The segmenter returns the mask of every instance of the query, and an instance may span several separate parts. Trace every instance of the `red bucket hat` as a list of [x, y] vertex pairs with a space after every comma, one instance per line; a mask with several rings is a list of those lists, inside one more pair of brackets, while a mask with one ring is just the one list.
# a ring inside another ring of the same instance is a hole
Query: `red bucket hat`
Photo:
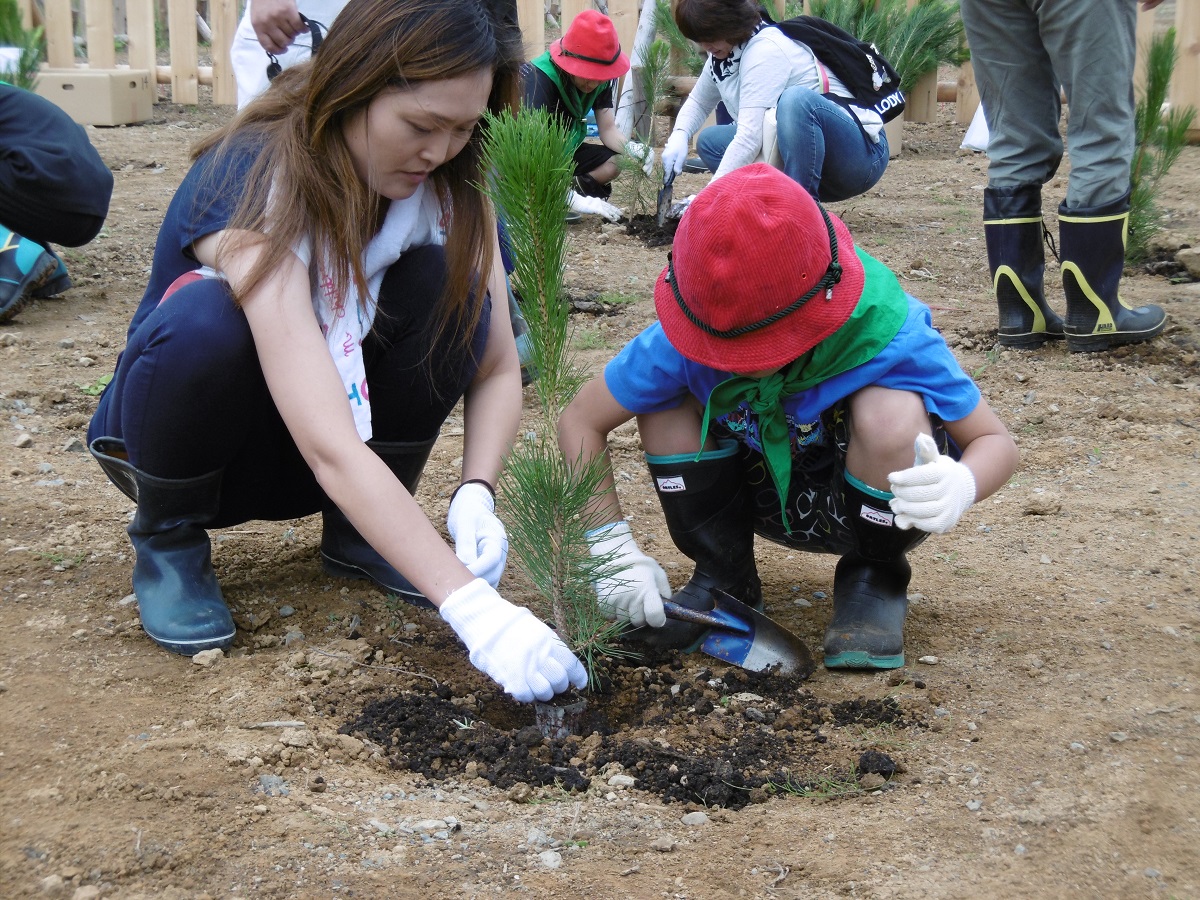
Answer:
[[577, 15], [563, 36], [551, 44], [550, 51], [551, 57], [559, 67], [568, 73], [587, 80], [604, 81], [620, 77], [630, 69], [630, 59], [621, 49], [615, 27], [611, 19], [594, 9], [586, 9]]
[[862, 293], [865, 277], [848, 229], [840, 219], [824, 210], [801, 186], [773, 167], [760, 163], [739, 168], [703, 188], [684, 214], [676, 233], [670, 261], [657, 282], [654, 295], [657, 314], [669, 342], [686, 358], [709, 367], [738, 374], [787, 365], [831, 335], [849, 319]]

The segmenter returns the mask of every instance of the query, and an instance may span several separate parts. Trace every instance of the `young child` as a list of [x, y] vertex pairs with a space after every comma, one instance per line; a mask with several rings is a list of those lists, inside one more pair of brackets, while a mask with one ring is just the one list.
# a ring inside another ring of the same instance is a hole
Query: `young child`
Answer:
[[[574, 188], [569, 199], [572, 212], [596, 213], [615, 222], [623, 212], [607, 202], [611, 194], [611, 183], [620, 171], [613, 159], [623, 152], [641, 161], [646, 171], [650, 171], [654, 163], [653, 150], [635, 141], [628, 141], [617, 126], [613, 111], [613, 81], [629, 71], [629, 58], [621, 49], [615, 26], [609, 18], [596, 10], [588, 9], [577, 15], [560, 40], [554, 42], [547, 51], [524, 65], [521, 70], [523, 105], [535, 109], [545, 109], [571, 128], [574, 157]], [[585, 142], [587, 115], [594, 110], [600, 144]]]
[[855, 247], [846, 226], [786, 175], [762, 163], [737, 169], [703, 190], [682, 218], [669, 261], [654, 290], [659, 321], [637, 336], [571, 401], [559, 423], [560, 447], [578, 465], [607, 452], [607, 433], [635, 416], [672, 541], [696, 566], [691, 581], [673, 596], [661, 566], [638, 550], [613, 489], [596, 495], [593, 511], [604, 525], [588, 533], [594, 555], [611, 554], [623, 570], [595, 585], [600, 604], [637, 628], [630, 636], [659, 646], [694, 649], [703, 637], [702, 627], [664, 618], [663, 598], [697, 609], [712, 609], [712, 590], [724, 590], [761, 611], [764, 600], [752, 550], [755, 533], [786, 547], [840, 555], [833, 586], [833, 614], [824, 638], [824, 664], [830, 668], [894, 668], [904, 665], [903, 632], [910, 572], [905, 553], [931, 533], [945, 533], [974, 502], [1002, 487], [1017, 465], [1016, 445], [932, 326], [928, 308], [904, 292], [891, 271]]

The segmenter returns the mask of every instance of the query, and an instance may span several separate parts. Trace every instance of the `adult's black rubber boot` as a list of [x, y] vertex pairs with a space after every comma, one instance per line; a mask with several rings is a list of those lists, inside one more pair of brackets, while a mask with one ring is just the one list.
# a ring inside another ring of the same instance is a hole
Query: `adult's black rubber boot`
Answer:
[[[763, 605], [761, 586], [754, 557], [753, 511], [738, 458], [736, 442], [726, 441], [719, 450], [704, 452], [697, 461], [694, 454], [667, 456], [645, 456], [673, 544], [697, 565], [689, 582], [669, 599], [693, 609], [708, 611], [714, 608], [713, 589], [724, 591], [761, 612]], [[641, 627], [627, 633], [626, 638], [664, 648], [695, 650], [709, 631], [705, 626], [669, 618], [662, 628]]]
[[573, 188], [581, 195], [599, 198], [608, 201], [612, 193], [612, 185], [608, 183], [601, 183], [589, 174], [580, 174], [573, 177]]
[[133, 585], [143, 629], [152, 640], [170, 652], [190, 656], [205, 650], [227, 648], [233, 641], [236, 629], [212, 567], [210, 541], [205, 527], [218, 513], [223, 469], [190, 479], [166, 479], [149, 475], [129, 464], [123, 441], [104, 437], [93, 440], [89, 449], [111, 480], [137, 503], [137, 511], [127, 530], [135, 551]]
[[874, 491], [861, 483], [847, 480], [844, 486], [845, 507], [855, 539], [856, 549], [842, 557], [836, 566], [833, 593], [833, 613], [824, 638], [824, 663], [827, 668], [892, 669], [904, 666], [903, 629], [908, 604], [907, 591], [912, 571], [904, 555], [928, 536], [924, 531], [898, 529], [884, 492]]
[[1119, 298], [1119, 284], [1124, 266], [1130, 204], [1128, 193], [1119, 200], [1104, 206], [1070, 210], [1064, 203], [1059, 210], [1060, 246], [1063, 285], [1067, 301], [1065, 329], [1068, 350], [1075, 352], [1090, 352], [1103, 350], [1115, 345], [1145, 341], [1161, 333], [1166, 323], [1166, 313], [1157, 304], [1131, 308]]
[[[357, 531], [336, 504], [326, 498], [322, 511], [323, 523], [321, 550], [323, 570], [334, 576], [369, 580], [385, 593], [395, 595], [415, 606], [432, 608], [433, 604], [403, 575], [388, 563]], [[389, 442], [369, 441], [367, 445], [376, 453], [411, 494], [415, 495], [421, 475], [436, 441], [436, 436], [426, 441], [416, 442]]]
[[1039, 185], [1024, 185], [1014, 188], [986, 188], [984, 192], [984, 225], [989, 265], [999, 312], [998, 342], [1003, 346], [1024, 349], [1036, 348], [1048, 341], [1063, 339], [1063, 320], [1047, 305], [1044, 294], [1044, 271], [1045, 263], [1041, 209], [1041, 189]]

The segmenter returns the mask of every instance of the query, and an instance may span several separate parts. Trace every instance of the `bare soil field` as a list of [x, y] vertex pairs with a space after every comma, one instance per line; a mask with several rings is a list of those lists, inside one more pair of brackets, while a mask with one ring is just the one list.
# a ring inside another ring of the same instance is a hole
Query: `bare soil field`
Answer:
[[[1161, 196], [1169, 221], [1160, 265], [1126, 272], [1125, 298], [1164, 306], [1171, 322], [1154, 342], [1094, 355], [998, 349], [981, 220], [987, 158], [959, 149], [963, 131], [945, 109], [938, 124], [906, 126], [904, 149], [869, 195], [831, 206], [861, 243], [934, 310], [934, 321], [1018, 440], [1022, 465], [1007, 487], [914, 551], [905, 669], [890, 674], [817, 672], [807, 680], [746, 675], [699, 654], [611, 666], [580, 734], [552, 741], [532, 732], [533, 710], [509, 701], [475, 669], [440, 618], [320, 571], [320, 517], [213, 531], [214, 563], [240, 628], [234, 648], [211, 666], [166, 654], [142, 634], [130, 592], [131, 549], [123, 531], [133, 509], [85, 452], [85, 432], [101, 376], [111, 371], [147, 276], [159, 221], [187, 166], [188, 146], [231, 115], [225, 108], [160, 105], [148, 125], [89, 131], [117, 181], [107, 226], [90, 246], [64, 252], [76, 286], [62, 297], [36, 302], [0, 330], [0, 897], [359, 897], [464, 898], [502, 896], [622, 898], [1200, 897], [1200, 603], [1196, 565], [1200, 479], [1200, 288], [1172, 263], [1176, 249], [1200, 243], [1200, 146], [1185, 150]], [[569, 284], [581, 357], [597, 369], [654, 317], [651, 292], [668, 250], [588, 216], [570, 229]], [[760, 541], [757, 553], [769, 614], [817, 649], [829, 614], [834, 557], [793, 553]], [[691, 566], [671, 545], [631, 427], [613, 441], [619, 488], [639, 542], [682, 586]], [[461, 454], [461, 418], [449, 420], [417, 494], [434, 522], [443, 522]], [[1045, 190], [1048, 225], [1066, 188], [1066, 167]], [[529, 591], [511, 564], [501, 591], [520, 602]], [[1046, 269], [1051, 302], [1062, 310], [1056, 263]], [[707, 176], [678, 178], [676, 197], [699, 190]]]

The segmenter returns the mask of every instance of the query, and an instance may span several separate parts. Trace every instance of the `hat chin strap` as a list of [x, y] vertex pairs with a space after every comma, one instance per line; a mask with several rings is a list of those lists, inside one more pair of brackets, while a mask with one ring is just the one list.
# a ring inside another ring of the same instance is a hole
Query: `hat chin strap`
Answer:
[[807, 292], [787, 307], [755, 323], [726, 330], [717, 329], [702, 321], [688, 306], [680, 292], [673, 262], [673, 254], [668, 253], [668, 271], [666, 279], [670, 285], [676, 302], [687, 319], [706, 334], [723, 339], [736, 338], [772, 325], [799, 309], [824, 289], [827, 301], [832, 299], [832, 288], [841, 281], [843, 269], [838, 260], [838, 240], [831, 220], [822, 205], [817, 201], [817, 207], [821, 214], [827, 229], [830, 244], [831, 260], [820, 280]]

